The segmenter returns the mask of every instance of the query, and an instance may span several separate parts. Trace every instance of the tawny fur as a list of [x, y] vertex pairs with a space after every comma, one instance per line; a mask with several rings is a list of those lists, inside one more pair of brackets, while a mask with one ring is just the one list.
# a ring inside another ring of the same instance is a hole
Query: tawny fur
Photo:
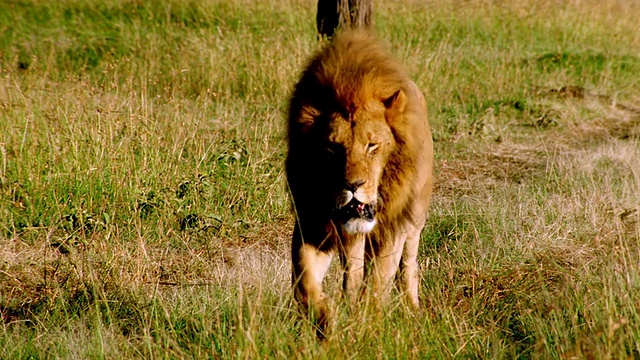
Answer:
[[[401, 289], [406, 292], [411, 305], [418, 307], [417, 251], [420, 232], [426, 220], [432, 184], [433, 150], [424, 97], [399, 64], [372, 34], [353, 31], [339, 35], [312, 58], [296, 86], [290, 103], [288, 136], [289, 150], [286, 162], [287, 178], [293, 199], [296, 221], [292, 243], [293, 283], [297, 300], [315, 313], [321, 332], [325, 331], [330, 315], [330, 305], [322, 289], [322, 281], [334, 253], [338, 254], [344, 269], [344, 290], [351, 299], [360, 297], [364, 278], [370, 278], [377, 297], [383, 298], [388, 291], [390, 281], [401, 267]], [[360, 202], [376, 204], [376, 224], [370, 232], [352, 233], [345, 230], [345, 225], [336, 221], [333, 214], [339, 194], [351, 183], [363, 184], [352, 193]]]

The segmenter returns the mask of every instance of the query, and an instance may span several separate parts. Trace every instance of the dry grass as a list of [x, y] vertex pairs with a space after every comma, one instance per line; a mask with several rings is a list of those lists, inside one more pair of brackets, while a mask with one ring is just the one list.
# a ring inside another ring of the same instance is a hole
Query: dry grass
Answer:
[[[147, 2], [116, 0], [108, 1], [18, 1], [0, 5], [0, 245], [0, 358], [131, 358], [136, 357], [295, 358], [637, 358], [640, 350], [640, 111], [639, 5], [632, 1], [437, 1], [376, 4], [376, 27], [427, 94], [436, 147], [437, 179], [430, 221], [424, 232], [421, 252], [423, 313], [409, 314], [398, 301], [381, 311], [338, 308], [337, 330], [320, 346], [309, 323], [298, 317], [289, 297], [289, 239], [292, 224], [282, 167], [285, 149], [283, 120], [289, 91], [307, 56], [317, 47], [313, 30], [314, 3], [286, 1], [258, 2]], [[327, 287], [337, 292], [339, 269], [333, 268]]]

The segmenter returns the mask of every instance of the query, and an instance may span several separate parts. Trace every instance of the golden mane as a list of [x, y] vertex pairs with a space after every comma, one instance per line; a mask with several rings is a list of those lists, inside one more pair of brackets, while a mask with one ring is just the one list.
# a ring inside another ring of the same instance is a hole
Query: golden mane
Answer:
[[[409, 79], [398, 62], [390, 55], [388, 51], [371, 33], [360, 30], [352, 30], [339, 35], [312, 59], [305, 70], [294, 95], [312, 95], [316, 98], [331, 99], [335, 100], [334, 106], [350, 112], [364, 105], [369, 100], [384, 100], [393, 95], [396, 91], [405, 87]], [[316, 108], [323, 108], [328, 104], [317, 104]], [[323, 89], [322, 95], [317, 93], [318, 89]], [[312, 99], [306, 99], [313, 103]]]
[[[305, 134], [318, 119], [321, 113], [327, 111], [342, 113], [346, 117], [370, 101], [384, 101], [400, 90], [404, 91], [405, 95], [413, 99], [422, 98], [403, 68], [383, 44], [371, 32], [362, 30], [349, 30], [337, 35], [334, 40], [312, 57], [294, 91], [291, 102], [289, 125], [289, 138], [290, 152], [296, 153], [297, 141], [308, 142], [292, 134], [299, 131]], [[380, 231], [384, 231], [384, 227], [390, 227], [395, 230], [399, 222], [407, 218], [413, 218], [409, 198], [416, 197], [411, 188], [401, 185], [411, 181], [415, 174], [418, 149], [421, 145], [422, 134], [420, 130], [422, 126], [404, 121], [404, 116], [400, 115], [398, 121], [389, 124], [396, 139], [396, 149], [389, 158], [380, 191], [382, 206], [386, 210], [380, 213], [380, 222], [385, 225], [379, 227]], [[406, 112], [411, 112], [424, 105], [413, 101]]]

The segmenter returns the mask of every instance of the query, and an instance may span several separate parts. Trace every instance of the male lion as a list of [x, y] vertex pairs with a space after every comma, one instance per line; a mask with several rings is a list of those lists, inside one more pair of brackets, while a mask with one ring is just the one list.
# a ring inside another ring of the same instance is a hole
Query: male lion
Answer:
[[433, 148], [424, 96], [385, 48], [368, 32], [350, 31], [341, 34], [312, 58], [296, 86], [290, 102], [288, 131], [289, 149], [286, 161], [287, 179], [293, 199], [296, 218], [292, 241], [292, 280], [297, 301], [314, 312], [319, 326], [319, 336], [323, 336], [330, 314], [328, 300], [322, 290], [322, 282], [334, 254], [338, 254], [344, 271], [343, 286], [345, 295], [351, 299], [358, 297], [366, 279], [378, 301], [383, 302], [400, 267], [399, 285], [411, 305], [417, 308], [419, 280], [417, 257], [420, 234], [426, 220], [432, 186]]

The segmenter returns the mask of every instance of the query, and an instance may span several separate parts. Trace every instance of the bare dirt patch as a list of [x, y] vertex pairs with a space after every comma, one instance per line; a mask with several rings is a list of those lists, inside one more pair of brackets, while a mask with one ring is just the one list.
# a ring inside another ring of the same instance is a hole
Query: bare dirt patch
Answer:
[[[535, 90], [536, 96], [545, 101], [542, 112], [552, 114], [562, 126], [549, 128], [543, 127], [533, 129], [524, 136], [514, 137], [507, 141], [489, 142], [478, 139], [469, 139], [467, 146], [452, 152], [451, 156], [436, 163], [436, 179], [434, 193], [438, 196], [450, 196], [490, 190], [507, 183], [512, 184], [519, 184], [528, 180], [544, 178], [559, 157], [568, 156], [577, 150], [584, 150], [612, 140], [632, 140], [640, 138], [640, 101], [617, 101], [614, 96], [600, 94], [594, 91], [578, 86], [567, 85], [559, 88], [542, 88]], [[435, 144], [443, 152], [449, 152], [447, 143]]]
[[583, 121], [579, 118], [575, 120], [565, 135], [581, 142], [607, 141], [613, 138], [620, 139], [632, 139], [640, 137], [640, 100], [623, 102], [618, 100], [613, 96], [599, 93], [595, 91], [578, 86], [565, 86], [560, 88], [547, 90], [546, 95], [562, 100], [562, 107], [569, 111], [578, 107], [583, 107], [588, 111], [596, 114], [591, 121]]
[[436, 167], [436, 179], [434, 192], [440, 196], [452, 196], [462, 194], [466, 194], [493, 189], [506, 182], [519, 184], [527, 180], [544, 176], [548, 165], [548, 155], [543, 148], [511, 143], [504, 143], [497, 145], [491, 145], [480, 151], [468, 149], [458, 154], [455, 158], [443, 160]]

